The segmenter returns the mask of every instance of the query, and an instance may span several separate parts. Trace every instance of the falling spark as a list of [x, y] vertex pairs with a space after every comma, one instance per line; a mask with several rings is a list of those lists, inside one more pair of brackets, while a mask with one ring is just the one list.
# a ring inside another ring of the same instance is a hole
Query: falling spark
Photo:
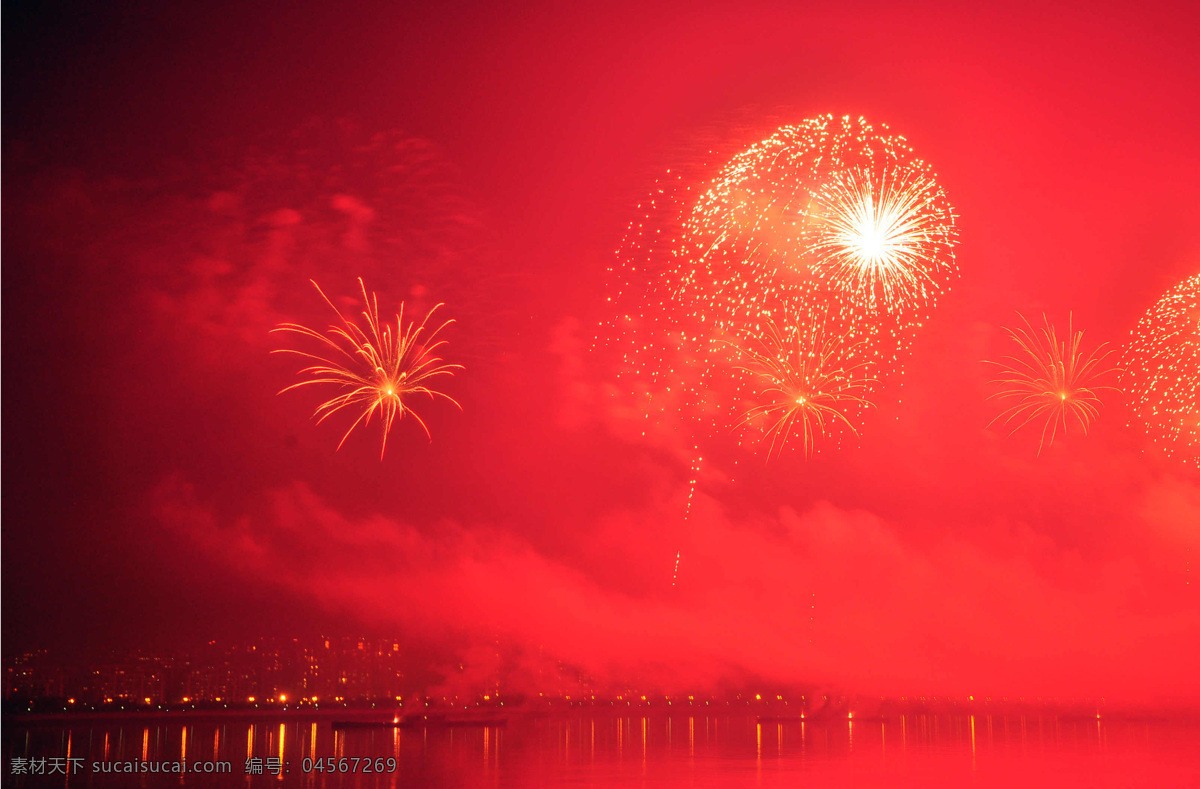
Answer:
[[385, 454], [388, 435], [395, 421], [410, 415], [431, 439], [427, 424], [412, 408], [412, 399], [418, 395], [443, 398], [460, 407], [451, 396], [430, 387], [430, 380], [440, 376], [450, 376], [462, 365], [446, 363], [434, 353], [446, 342], [435, 338], [453, 320], [447, 320], [426, 334], [428, 321], [441, 304], [435, 305], [419, 323], [411, 321], [405, 326], [402, 303], [394, 326], [380, 322], [377, 295], [367, 292], [363, 279], [358, 279], [365, 307], [362, 314], [366, 328], [343, 314], [313, 281], [313, 285], [338, 316], [342, 325], [331, 325], [325, 333], [294, 323], [282, 324], [272, 331], [293, 333], [315, 340], [322, 345], [324, 354], [286, 348], [274, 352], [294, 354], [316, 362], [298, 372], [307, 379], [284, 388], [279, 394], [307, 385], [325, 385], [338, 388], [338, 393], [318, 406], [314, 414], [319, 424], [334, 414], [347, 409], [357, 411], [358, 415], [338, 443], [338, 450], [357, 426], [367, 424], [378, 414], [382, 427], [381, 460]]
[[1060, 429], [1065, 434], [1070, 421], [1078, 422], [1085, 436], [1091, 423], [1097, 417], [1102, 403], [1098, 392], [1116, 387], [1096, 383], [1097, 379], [1117, 369], [1103, 365], [1112, 350], [1105, 351], [1106, 342], [1086, 353], [1081, 348], [1083, 331], [1075, 332], [1069, 318], [1067, 337], [1060, 341], [1055, 329], [1043, 315], [1044, 328], [1037, 332], [1026, 318], [1019, 315], [1026, 326], [1005, 330], [1020, 349], [1016, 355], [1004, 357], [1002, 362], [992, 362], [1000, 367], [1000, 376], [992, 382], [1001, 386], [1001, 390], [991, 396], [1012, 403], [988, 425], [1001, 421], [1006, 425], [1013, 425], [1010, 435], [1031, 423], [1041, 423], [1042, 429], [1037, 454], [1053, 442]]
[[772, 323], [769, 332], [758, 348], [742, 349], [749, 361], [741, 370], [755, 376], [761, 388], [760, 399], [768, 401], [747, 410], [742, 419], [748, 424], [764, 416], [769, 424], [765, 432], [771, 439], [768, 457], [781, 451], [793, 430], [798, 430], [802, 438], [805, 457], [811, 457], [818, 437], [824, 436], [839, 422], [856, 435], [858, 431], [847, 416], [848, 407], [868, 407], [871, 403], [861, 395], [872, 381], [860, 374], [867, 362], [854, 356], [864, 343], [847, 343], [844, 338], [826, 337], [820, 326], [794, 327], [783, 333]]
[[[694, 498], [700, 470], [704, 459], [698, 454], [699, 446], [693, 446], [695, 457], [690, 467], [689, 476], [689, 485], [683, 518], [684, 523], [689, 520]], [[671, 586], [675, 587], [677, 583], [682, 552], [680, 549], [676, 554]]]
[[1197, 394], [1200, 389], [1200, 273], [1171, 288], [1139, 321], [1121, 361], [1125, 372], [1123, 383], [1128, 392], [1132, 413], [1132, 423], [1141, 427], [1164, 452], [1194, 466], [1200, 466], [1200, 401]]

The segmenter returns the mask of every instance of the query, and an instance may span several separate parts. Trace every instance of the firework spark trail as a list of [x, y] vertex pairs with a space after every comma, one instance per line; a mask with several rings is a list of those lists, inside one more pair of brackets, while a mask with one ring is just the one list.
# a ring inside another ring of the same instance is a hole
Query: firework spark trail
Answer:
[[[690, 465], [689, 470], [688, 494], [685, 505], [683, 519], [685, 523], [689, 520], [701, 466], [704, 459], [699, 455], [699, 445], [693, 447], [694, 459]], [[677, 583], [682, 552], [681, 548], [676, 554], [671, 586], [675, 587]]]
[[328, 385], [340, 390], [338, 394], [317, 406], [314, 414], [319, 424], [334, 414], [346, 409], [360, 409], [357, 417], [346, 431], [338, 445], [339, 450], [357, 426], [367, 425], [378, 412], [382, 426], [381, 460], [386, 450], [387, 439], [394, 422], [408, 414], [431, 436], [427, 424], [412, 408], [411, 399], [418, 394], [428, 396], [431, 400], [441, 397], [460, 407], [452, 397], [428, 386], [432, 378], [450, 375], [462, 365], [446, 363], [433, 353], [446, 342], [436, 339], [439, 333], [454, 320], [447, 320], [425, 335], [428, 320], [442, 304], [435, 305], [419, 323], [414, 321], [404, 324], [402, 303], [394, 326], [380, 322], [377, 295], [367, 292], [363, 279], [358, 279], [365, 307], [363, 313], [366, 329], [342, 313], [313, 280], [314, 287], [339, 318], [342, 325], [331, 325], [325, 333], [297, 324], [284, 323], [271, 331], [293, 333], [319, 342], [326, 355], [289, 348], [278, 349], [273, 352], [294, 354], [316, 362], [297, 373], [308, 378], [283, 389], [280, 394], [303, 386]]
[[857, 430], [847, 415], [851, 407], [868, 407], [872, 404], [861, 395], [872, 381], [860, 374], [867, 361], [856, 355], [865, 341], [846, 344], [845, 338], [827, 337], [821, 325], [790, 326], [782, 330], [772, 322], [765, 339], [759, 341], [759, 348], [741, 349], [748, 361], [740, 369], [756, 378], [762, 391], [759, 399], [767, 401], [747, 410], [743, 416], [743, 424], [752, 424], [759, 417], [765, 417], [769, 424], [764, 433], [771, 438], [768, 457], [781, 451], [793, 429], [799, 425], [805, 457], [811, 457], [818, 436], [824, 436], [838, 421], [857, 436]]
[[1006, 426], [1016, 423], [1009, 432], [1010, 436], [1030, 423], [1041, 420], [1042, 428], [1037, 455], [1047, 446], [1052, 444], [1060, 429], [1065, 434], [1070, 418], [1079, 424], [1085, 436], [1091, 423], [1098, 416], [1102, 402], [1097, 392], [1117, 389], [1096, 381], [1116, 368], [1101, 366], [1112, 351], [1105, 351], [1106, 342], [1086, 353], [1081, 348], [1083, 332], [1073, 330], [1073, 320], [1069, 319], [1067, 337], [1061, 340], [1047, 318], [1043, 316], [1044, 328], [1038, 333], [1024, 316], [1020, 316], [1025, 326], [1005, 330], [1018, 347], [1018, 354], [993, 363], [1000, 367], [1000, 376], [992, 382], [1003, 387], [990, 397], [1013, 403], [989, 423], [1003, 422]]
[[1140, 319], [1122, 356], [1123, 383], [1128, 392], [1132, 413], [1131, 423], [1141, 427], [1164, 452], [1194, 466], [1200, 466], [1200, 402], [1196, 393], [1200, 390], [1200, 274], [1196, 274], [1171, 289]]

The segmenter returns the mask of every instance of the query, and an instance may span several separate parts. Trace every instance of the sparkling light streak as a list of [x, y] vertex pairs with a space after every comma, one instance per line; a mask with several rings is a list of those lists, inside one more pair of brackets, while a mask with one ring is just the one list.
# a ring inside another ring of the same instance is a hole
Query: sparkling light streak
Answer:
[[1200, 273], [1169, 289], [1142, 318], [1133, 331], [1131, 340], [1122, 357], [1123, 385], [1127, 391], [1132, 413], [1131, 423], [1143, 429], [1165, 453], [1193, 466], [1200, 466], [1200, 364]]
[[999, 422], [1011, 427], [1010, 435], [1033, 422], [1042, 426], [1037, 455], [1053, 442], [1060, 429], [1065, 434], [1070, 422], [1078, 423], [1085, 436], [1091, 423], [1098, 416], [1102, 403], [1098, 393], [1104, 390], [1116, 391], [1116, 387], [1097, 382], [1116, 369], [1104, 364], [1112, 350], [1105, 350], [1106, 342], [1086, 353], [1082, 348], [1083, 331], [1075, 332], [1070, 320], [1066, 338], [1060, 340], [1055, 329], [1043, 315], [1044, 327], [1038, 332], [1023, 315], [1024, 327], [1004, 329], [1018, 347], [1016, 355], [1007, 356], [995, 363], [1000, 369], [999, 377], [992, 382], [1002, 387], [992, 397], [1011, 404], [988, 424]]
[[313, 281], [314, 287], [339, 318], [341, 325], [332, 325], [323, 333], [298, 324], [284, 323], [271, 331], [296, 334], [317, 341], [324, 354], [285, 348], [273, 352], [295, 354], [315, 363], [298, 371], [306, 379], [282, 389], [280, 394], [303, 386], [316, 385], [335, 387], [339, 393], [317, 406], [314, 415], [319, 423], [345, 409], [356, 410], [358, 414], [337, 445], [339, 450], [356, 427], [368, 424], [377, 413], [382, 427], [381, 460], [386, 450], [387, 438], [395, 421], [409, 415], [431, 436], [425, 421], [413, 410], [411, 401], [418, 395], [428, 396], [432, 400], [441, 397], [460, 407], [451, 396], [430, 387], [430, 381], [439, 376], [450, 376], [462, 365], [446, 363], [434, 353], [446, 342], [436, 337], [453, 320], [448, 320], [427, 332], [428, 321], [441, 304], [435, 305], [420, 322], [404, 323], [402, 303], [394, 326], [380, 322], [377, 295], [367, 292], [363, 279], [358, 279], [365, 307], [362, 313], [366, 329], [344, 315]]

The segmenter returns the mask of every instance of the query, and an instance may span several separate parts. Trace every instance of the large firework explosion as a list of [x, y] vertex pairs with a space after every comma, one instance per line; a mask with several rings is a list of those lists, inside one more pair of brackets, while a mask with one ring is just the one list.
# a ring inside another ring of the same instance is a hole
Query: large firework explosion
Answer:
[[[928, 164], [915, 157], [903, 138], [861, 120], [823, 116], [777, 130], [772, 136], [738, 154], [693, 196], [691, 182], [678, 173], [662, 181], [643, 207], [645, 215], [632, 223], [619, 255], [622, 275], [615, 297], [618, 313], [609, 327], [614, 338], [624, 338], [625, 376], [642, 399], [647, 418], [673, 422], [673, 409], [708, 426], [724, 423], [763, 393], [753, 374], [730, 375], [741, 366], [735, 349], [762, 344], [774, 324], [787, 333], [819, 325], [831, 336], [846, 338], [839, 349], [855, 348], [863, 368], [864, 398], [898, 368], [916, 333], [956, 274], [954, 213]], [[851, 360], [836, 357], [829, 360], [836, 368]]]
[[954, 213], [928, 164], [914, 157], [904, 138], [874, 128], [864, 120], [827, 116], [780, 129], [771, 137], [736, 155], [699, 199], [688, 218], [686, 241], [676, 284], [676, 298], [722, 328], [739, 333], [759, 330], [763, 322], [800, 308], [828, 310], [856, 334], [866, 336], [887, 329], [907, 333], [925, 319], [957, 269], [954, 259]]
[[333, 325], [324, 333], [298, 324], [284, 323], [272, 331], [298, 334], [316, 341], [322, 349], [321, 353], [285, 348], [274, 352], [295, 354], [315, 363], [299, 371], [306, 379], [285, 388], [280, 393], [308, 385], [333, 386], [338, 394], [318, 405], [314, 415], [319, 423], [341, 410], [350, 409], [358, 414], [337, 445], [339, 450], [356, 427], [367, 424], [378, 414], [382, 428], [381, 460], [386, 450], [387, 439], [394, 422], [409, 414], [430, 436], [427, 424], [412, 408], [412, 400], [418, 395], [443, 398], [458, 405], [449, 395], [431, 388], [429, 382], [439, 376], [450, 375], [462, 365], [446, 363], [433, 353], [446, 342], [435, 338], [453, 320], [447, 320], [426, 334], [428, 320], [440, 305], [436, 305], [420, 322], [404, 323], [402, 303], [394, 326], [380, 322], [377, 295], [368, 293], [361, 277], [359, 283], [365, 307], [362, 314], [366, 329], [344, 315], [313, 281], [314, 286], [337, 315], [342, 325]]
[[1123, 381], [1131, 406], [1133, 422], [1144, 429], [1154, 442], [1168, 454], [1195, 466], [1200, 466], [1200, 370], [1200, 273], [1187, 279], [1165, 293], [1139, 321], [1122, 359]]
[[[597, 341], [618, 350], [624, 358], [620, 378], [633, 398], [631, 412], [643, 420], [642, 432], [691, 456], [685, 521], [690, 513], [702, 456], [699, 442], [733, 430], [740, 420], [756, 429], [740, 432], [740, 444], [777, 454], [793, 430], [800, 431], [805, 456], [858, 431], [854, 423], [883, 380], [898, 372], [915, 334], [957, 272], [954, 256], [955, 214], [929, 165], [915, 157], [903, 138], [859, 120], [826, 116], [779, 128], [772, 136], [737, 155], [712, 178], [676, 172], [659, 181], [630, 226], [618, 254], [613, 318], [603, 326]], [[671, 581], [676, 586], [681, 554], [677, 553]]]
[[1066, 337], [1060, 340], [1054, 326], [1043, 316], [1044, 327], [1037, 331], [1024, 316], [1020, 316], [1025, 326], [1005, 330], [1018, 349], [1016, 353], [993, 363], [1000, 367], [999, 376], [994, 382], [1002, 388], [992, 396], [1006, 402], [1009, 406], [992, 420], [1011, 427], [1010, 435], [1029, 424], [1042, 425], [1038, 454], [1054, 441], [1059, 431], [1066, 432], [1070, 423], [1079, 424], [1085, 436], [1091, 423], [1098, 416], [1102, 403], [1098, 392], [1116, 389], [1103, 383], [1104, 376], [1115, 371], [1104, 362], [1112, 352], [1105, 350], [1106, 343], [1086, 352], [1082, 348], [1083, 331], [1073, 331], [1073, 323], [1069, 321]]

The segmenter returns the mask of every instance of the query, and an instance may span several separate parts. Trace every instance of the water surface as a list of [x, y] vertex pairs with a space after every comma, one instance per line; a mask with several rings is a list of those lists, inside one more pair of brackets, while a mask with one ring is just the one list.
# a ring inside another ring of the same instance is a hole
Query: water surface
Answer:
[[[330, 718], [252, 717], [233, 715], [33, 722], [6, 720], [3, 734], [5, 787], [236, 787], [327, 788], [512, 786], [805, 787], [908, 786], [1200, 786], [1200, 726], [1160, 721], [1067, 719], [1054, 716], [908, 715], [886, 720], [760, 721], [751, 714], [557, 714], [542, 716], [511, 714], [505, 726], [334, 729]], [[136, 769], [181, 761], [225, 762], [228, 772], [199, 774], [111, 773], [96, 762]], [[45, 760], [46, 775], [14, 775], [14, 760]], [[77, 767], [73, 775], [49, 774], [55, 765]]]

